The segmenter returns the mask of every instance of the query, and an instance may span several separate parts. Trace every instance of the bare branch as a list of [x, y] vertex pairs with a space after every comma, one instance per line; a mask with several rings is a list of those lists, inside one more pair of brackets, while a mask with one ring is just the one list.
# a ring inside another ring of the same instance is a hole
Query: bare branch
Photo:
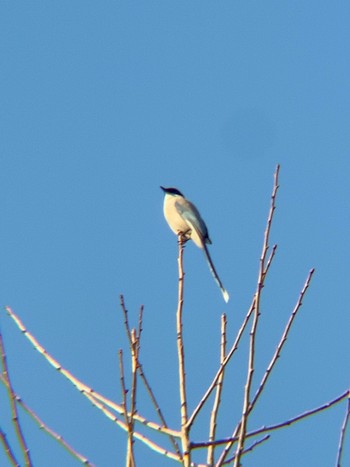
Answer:
[[[152, 441], [141, 433], [134, 431], [133, 436], [134, 438], [139, 440], [156, 452], [176, 461], [180, 462], [181, 457], [165, 449]], [[108, 409], [106, 405], [96, 400], [92, 394], [84, 394], [90, 401], [94, 405], [100, 410], [104, 413], [104, 415], [126, 432], [128, 432], [128, 425], [124, 422], [119, 419]], [[169, 434], [169, 433], [173, 436], [178, 436], [180, 439], [180, 433], [167, 429], [165, 433], [164, 428], [157, 425], [144, 419], [144, 425], [157, 431], [163, 434]], [[130, 416], [129, 412], [127, 416]]]
[[1, 361], [4, 379], [6, 383], [11, 409], [12, 416], [12, 420], [18, 441], [27, 467], [31, 467], [33, 465], [31, 460], [30, 455], [29, 449], [25, 440], [23, 432], [20, 423], [18, 414], [15, 394], [12, 386], [9, 373], [8, 368], [4, 344], [1, 332], [0, 333], [0, 343]]
[[[43, 430], [50, 436], [54, 439], [66, 450], [73, 456], [83, 464], [89, 467], [94, 467], [94, 465], [84, 456], [79, 453], [70, 445], [65, 441], [63, 437], [46, 425], [43, 421], [22, 399], [18, 394], [15, 394], [16, 401], [20, 406], [37, 424], [39, 428]], [[0, 374], [0, 381], [7, 387], [7, 383], [4, 377]]]
[[[269, 239], [276, 203], [276, 199], [278, 188], [279, 164], [275, 170], [274, 183], [269, 213], [266, 226], [260, 263], [257, 288], [255, 298], [255, 306], [254, 317], [250, 334], [250, 339], [247, 377], [244, 394], [243, 412], [240, 424], [238, 444], [234, 461], [234, 467], [239, 467], [242, 454], [243, 454], [247, 428], [247, 423], [250, 411], [251, 411], [250, 396], [255, 364], [255, 346], [256, 334], [258, 326], [260, 313], [260, 300], [265, 278], [273, 257], [275, 249], [273, 250], [267, 265], [265, 263], [269, 246]], [[228, 445], [220, 458], [219, 462], [222, 462], [225, 458], [232, 445]]]
[[271, 265], [274, 257], [277, 250], [277, 244], [273, 245], [271, 253], [268, 260], [267, 260], [264, 272], [264, 276], [266, 276]]
[[[260, 445], [269, 439], [270, 439], [270, 435], [265, 435], [264, 437], [259, 440], [256, 441], [249, 446], [250, 447], [245, 448], [242, 454], [243, 455], [254, 450], [254, 448]], [[235, 455], [224, 462], [223, 465], [227, 465], [234, 461], [235, 457]]]
[[[288, 427], [304, 419], [326, 410], [341, 402], [345, 399], [350, 397], [350, 392], [347, 388], [347, 390], [335, 398], [313, 409], [304, 412], [285, 421], [272, 425], [264, 426], [259, 429], [253, 430], [247, 433], [247, 438], [249, 438], [262, 434]], [[213, 442], [209, 441], [199, 442], [191, 442], [191, 448], [194, 449], [207, 448], [211, 445], [215, 444], [217, 446], [229, 443], [237, 442], [239, 436], [233, 436], [235, 437], [224, 438]]]
[[298, 415], [287, 420], [273, 425], [265, 426], [259, 429], [252, 431], [248, 433], [247, 437], [254, 436], [260, 434], [277, 430], [281, 428], [289, 426], [298, 422], [315, 414], [323, 411], [328, 409], [333, 406], [339, 403], [348, 397], [349, 397], [349, 390], [346, 390], [345, 392], [338, 396], [334, 399], [322, 405], [304, 412]]
[[122, 396], [125, 422], [127, 426], [128, 437], [127, 448], [127, 454], [126, 467], [135, 467], [135, 464], [133, 448], [133, 432], [132, 411], [129, 417], [127, 406], [127, 392], [125, 384], [124, 368], [123, 359], [123, 351], [120, 349], [118, 354], [119, 358], [120, 376], [120, 380], [122, 392]]
[[186, 383], [185, 360], [183, 336], [183, 322], [182, 318], [183, 308], [184, 281], [183, 262], [183, 253], [185, 240], [180, 233], [178, 237], [179, 251], [178, 263], [179, 275], [178, 298], [178, 304], [176, 317], [177, 329], [178, 366], [179, 368], [179, 386], [181, 409], [181, 439], [183, 455], [183, 459], [182, 459], [184, 467], [190, 467], [191, 463], [190, 443], [189, 436], [189, 429], [187, 425], [188, 420], [187, 405]]
[[350, 418], [350, 390], [349, 390], [347, 407], [346, 408], [346, 414], [342, 425], [341, 430], [338, 449], [336, 463], [336, 467], [342, 467], [342, 462], [343, 448], [345, 440], [345, 437]]
[[234, 353], [238, 348], [239, 343], [243, 335], [244, 331], [255, 308], [255, 295], [250, 307], [237, 334], [236, 338], [230, 350], [227, 354], [224, 360], [212, 381], [207, 390], [198, 404], [193, 411], [191, 415], [188, 420], [188, 426], [190, 427], [193, 423], [197, 416], [200, 411], [216, 386], [217, 382], [221, 375]]
[[[209, 440], [212, 441], [215, 439], [217, 421], [218, 411], [220, 406], [221, 400], [221, 396], [223, 384], [224, 376], [224, 370], [220, 376], [217, 383], [216, 391], [210, 423]], [[226, 354], [226, 335], [227, 319], [225, 314], [222, 314], [221, 319], [221, 334], [220, 357], [220, 364], [222, 364], [225, 358]], [[208, 450], [207, 461], [208, 465], [213, 465], [214, 461], [214, 455], [215, 445], [211, 445]]]
[[0, 427], [0, 441], [3, 446], [5, 453], [6, 454], [8, 459], [13, 467], [20, 467], [20, 465], [16, 459], [11, 447], [6, 437], [6, 435], [2, 430]]
[[[188, 425], [190, 428], [198, 414], [216, 386], [219, 377], [237, 349], [250, 318], [256, 308], [256, 295], [255, 293], [251, 304], [236, 337], [234, 342], [208, 388], [204, 395], [195, 408], [188, 420]], [[263, 250], [262, 258], [264, 264], [268, 248], [268, 242], [271, 225], [275, 208], [275, 200], [278, 188], [278, 178], [280, 166], [278, 165], [276, 168], [274, 179], [274, 186], [271, 198], [271, 205], [267, 223], [267, 227], [265, 232]], [[277, 245], [274, 245], [270, 256], [262, 273], [262, 280], [265, 281], [265, 278], [274, 258], [277, 249]], [[259, 271], [259, 276], [261, 272]]]
[[262, 379], [258, 389], [250, 405], [250, 410], [252, 410], [263, 390], [272, 370], [280, 355], [284, 345], [285, 344], [292, 325], [295, 318], [302, 305], [302, 301], [309, 286], [314, 273], [315, 269], [311, 269], [300, 293], [299, 298], [293, 310], [285, 328], [275, 352], [270, 362]]
[[130, 446], [130, 451], [132, 455], [131, 457], [132, 461], [129, 467], [134, 467], [133, 440], [134, 422], [134, 418], [136, 411], [136, 402], [137, 380], [138, 354], [139, 346], [139, 342], [136, 334], [136, 330], [132, 328], [131, 338], [132, 336], [132, 345], [131, 349], [132, 355], [132, 372], [131, 395], [131, 411], [130, 409], [131, 414], [129, 422], [130, 422], [130, 430], [128, 442]]
[[[140, 361], [139, 356], [139, 349], [138, 347], [137, 356], [137, 370], [150, 398], [153, 405], [163, 426], [162, 427], [152, 428], [167, 434], [178, 456], [181, 457], [180, 449], [176, 440], [174, 436], [180, 437], [180, 433], [176, 433], [175, 435], [171, 434], [164, 416], [153, 391], [144, 372], [143, 367]], [[130, 347], [132, 344], [131, 331], [128, 318], [128, 312], [125, 303], [123, 295], [120, 295], [120, 303], [121, 307], [124, 317], [124, 322], [127, 336], [128, 336]], [[139, 346], [142, 329], [143, 311], [143, 306], [141, 306], [139, 315], [138, 332], [138, 346]], [[140, 421], [139, 416], [134, 415], [135, 420]]]
[[141, 334], [143, 329], [142, 324], [143, 326], [143, 313], [144, 309], [143, 305], [140, 307], [139, 316], [138, 326], [137, 337], [140, 342]]
[[[108, 407], [117, 412], [118, 414], [123, 415], [124, 411], [122, 406], [112, 401], [85, 384], [73, 375], [67, 370], [55, 359], [50, 355], [38, 341], [25, 327], [17, 315], [12, 311], [10, 307], [5, 307], [6, 311], [26, 338], [30, 341], [33, 346], [54, 368], [66, 378], [86, 397], [97, 407], [105, 413], [102, 409], [103, 404]], [[181, 436], [179, 432], [166, 427], [161, 426], [151, 421], [150, 421], [138, 414], [135, 414], [135, 420], [148, 427], [158, 432], [175, 437], [180, 437]], [[114, 421], [119, 424], [119, 419], [113, 415], [112, 417], [108, 416], [108, 418], [115, 419]], [[119, 425], [124, 429], [122, 424]]]

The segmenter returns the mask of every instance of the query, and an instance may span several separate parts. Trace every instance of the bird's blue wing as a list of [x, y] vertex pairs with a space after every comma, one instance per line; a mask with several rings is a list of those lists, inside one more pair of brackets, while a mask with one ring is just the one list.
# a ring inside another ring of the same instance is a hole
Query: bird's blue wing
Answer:
[[188, 224], [191, 228], [195, 229], [196, 233], [200, 236], [205, 243], [211, 243], [209, 236], [207, 227], [200, 214], [196, 207], [190, 202], [186, 200], [181, 200], [181, 202], [177, 201], [175, 204], [176, 209], [181, 216]]

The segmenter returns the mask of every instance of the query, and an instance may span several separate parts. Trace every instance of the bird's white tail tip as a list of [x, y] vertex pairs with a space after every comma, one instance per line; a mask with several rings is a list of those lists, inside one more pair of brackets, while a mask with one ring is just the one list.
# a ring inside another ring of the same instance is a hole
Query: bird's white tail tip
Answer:
[[222, 294], [224, 299], [227, 304], [229, 300], [229, 295], [227, 291], [224, 289], [222, 289]]

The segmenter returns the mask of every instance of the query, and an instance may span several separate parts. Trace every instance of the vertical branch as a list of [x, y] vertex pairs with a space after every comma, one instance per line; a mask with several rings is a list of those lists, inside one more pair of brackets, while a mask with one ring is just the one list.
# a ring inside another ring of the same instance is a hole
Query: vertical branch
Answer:
[[250, 334], [250, 342], [248, 368], [247, 378], [245, 387], [244, 402], [241, 424], [238, 442], [234, 463], [234, 467], [239, 467], [242, 454], [244, 450], [244, 446], [246, 435], [248, 417], [250, 412], [250, 399], [251, 387], [253, 379], [255, 360], [255, 342], [260, 313], [260, 302], [262, 290], [264, 286], [264, 282], [266, 275], [266, 270], [265, 263], [269, 246], [269, 239], [275, 206], [277, 192], [279, 187], [278, 182], [279, 170], [279, 166], [278, 164], [274, 176], [274, 185], [271, 199], [271, 203], [265, 232], [262, 252], [260, 262], [258, 281], [255, 299], [255, 308], [254, 317]]
[[343, 449], [345, 438], [346, 433], [350, 418], [350, 391], [349, 391], [347, 404], [346, 413], [343, 424], [342, 424], [339, 443], [337, 457], [336, 463], [336, 467], [341, 467], [342, 465], [342, 459]]
[[234, 467], [240, 467], [240, 460], [243, 453], [246, 436], [247, 424], [249, 412], [251, 387], [253, 378], [255, 358], [255, 339], [259, 316], [259, 298], [260, 293], [257, 293], [256, 298], [256, 305], [255, 309], [253, 322], [252, 327], [250, 333], [249, 356], [248, 361], [248, 371], [247, 378], [245, 386], [244, 397], [243, 410], [240, 427], [240, 430], [237, 448], [234, 461]]
[[[85, 465], [89, 467], [94, 467], [94, 465], [84, 456], [79, 453], [63, 439], [63, 437], [47, 426], [43, 420], [31, 409], [26, 405], [19, 395], [15, 393], [16, 402], [37, 424], [39, 428], [45, 432], [54, 439], [65, 449], [74, 457], [79, 461]], [[6, 454], [11, 449], [5, 437], [4, 441], [3, 439], [4, 433], [0, 430], [0, 435], [2, 443], [6, 442], [8, 446], [5, 449]], [[0, 375], [0, 381], [4, 386], [9, 387], [3, 375]], [[13, 462], [12, 457], [10, 462]], [[19, 467], [18, 463], [15, 464]]]
[[179, 275], [178, 300], [178, 305], [176, 318], [177, 328], [177, 341], [178, 355], [179, 377], [179, 386], [181, 409], [181, 439], [183, 454], [183, 463], [184, 467], [190, 467], [191, 463], [189, 429], [187, 425], [188, 417], [187, 406], [186, 383], [185, 360], [184, 354], [183, 331], [183, 323], [182, 319], [183, 305], [184, 281], [183, 262], [183, 254], [185, 239], [180, 233], [178, 237], [179, 251], [178, 263]]
[[134, 440], [133, 436], [134, 430], [134, 418], [136, 411], [136, 401], [137, 379], [138, 355], [139, 345], [139, 341], [136, 334], [136, 330], [132, 329], [131, 337], [132, 339], [132, 345], [131, 349], [132, 357], [132, 377], [130, 405], [131, 405], [130, 412], [130, 436], [131, 450], [133, 453], [133, 446]]
[[137, 338], [140, 345], [141, 332], [142, 334], [143, 326], [143, 313], [144, 309], [143, 304], [140, 308], [139, 315], [138, 327], [137, 334]]
[[[128, 454], [134, 463], [133, 455], [129, 454], [129, 453], [133, 453], [133, 447], [134, 419], [136, 412], [136, 394], [137, 382], [138, 360], [140, 345], [140, 338], [142, 327], [143, 307], [141, 307], [139, 316], [138, 331], [130, 328], [127, 311], [125, 305], [123, 295], [120, 297], [122, 309], [124, 314], [124, 322], [130, 348], [131, 355], [132, 375], [131, 387], [130, 406], [130, 417], [128, 414], [126, 403], [126, 397], [123, 396], [124, 414], [125, 420], [128, 426]], [[126, 395], [122, 357], [122, 351], [119, 352], [120, 366], [121, 380], [123, 393]], [[128, 467], [129, 463], [127, 463]]]
[[[210, 423], [209, 441], [214, 441], [216, 432], [217, 420], [218, 411], [220, 406], [221, 401], [222, 385], [223, 387], [224, 370], [220, 375], [220, 376], [217, 382], [215, 398], [212, 411]], [[226, 314], [222, 314], [221, 319], [221, 334], [220, 357], [220, 364], [222, 365], [225, 359], [226, 353], [226, 333], [227, 321]], [[208, 449], [207, 462], [208, 465], [214, 465], [214, 456], [215, 444], [211, 444]]]
[[3, 446], [5, 452], [8, 458], [11, 465], [11, 466], [16, 467], [20, 467], [20, 465], [17, 461], [15, 457], [13, 452], [4, 432], [0, 428], [0, 441]]
[[[138, 343], [137, 346], [138, 347], [137, 354], [137, 370], [151, 400], [154, 406], [159, 418], [162, 423], [164, 428], [167, 429], [168, 427], [164, 416], [153, 391], [144, 372], [143, 367], [139, 359], [139, 353], [140, 340], [142, 331], [143, 313], [143, 306], [141, 306], [139, 314], [139, 318], [137, 336]], [[130, 349], [132, 346], [132, 338], [131, 331], [128, 318], [128, 312], [125, 303], [123, 295], [120, 295], [120, 303], [122, 311], [124, 315], [124, 321], [126, 332], [129, 341]], [[176, 452], [179, 457], [181, 456], [179, 447], [177, 442], [175, 438], [169, 433], [169, 438]]]
[[[283, 333], [279, 343], [270, 363], [254, 396], [249, 404], [246, 414], [246, 419], [253, 409], [263, 390], [270, 374], [280, 354], [285, 343], [295, 317], [302, 304], [303, 299], [308, 288], [315, 269], [311, 269], [304, 285], [300, 293], [299, 298], [294, 308], [290, 318]], [[227, 444], [218, 464], [221, 466], [233, 444], [233, 440]], [[242, 429], [243, 417], [235, 429], [231, 437], [234, 441], [239, 433], [242, 433]], [[275, 246], [266, 265], [263, 276], [266, 277], [266, 273], [271, 264], [269, 260], [273, 257], [275, 250]]]
[[0, 331], [0, 343], [1, 361], [3, 372], [4, 380], [5, 380], [10, 402], [12, 417], [13, 422], [17, 438], [19, 442], [21, 450], [23, 454], [26, 467], [30, 467], [33, 465], [30, 457], [29, 448], [28, 448], [20, 425], [17, 408], [16, 400], [16, 396], [13, 389], [10, 379], [7, 362], [5, 350], [2, 335]]
[[[272, 222], [275, 209], [277, 192], [279, 187], [278, 181], [280, 165], [277, 165], [274, 177], [274, 184], [271, 199], [270, 207], [264, 237], [263, 245], [259, 265], [259, 272], [256, 293], [253, 301], [254, 315], [250, 336], [248, 364], [248, 370], [244, 393], [244, 398], [242, 415], [240, 423], [234, 433], [233, 438], [239, 433], [237, 446], [234, 463], [234, 467], [239, 467], [241, 458], [244, 451], [244, 446], [246, 437], [248, 417], [251, 411], [250, 396], [253, 378], [255, 361], [255, 344], [256, 334], [260, 313], [260, 299], [266, 276], [277, 247], [274, 247], [270, 256], [266, 263], [267, 254], [269, 247], [269, 240]], [[232, 446], [232, 441], [225, 448], [217, 464], [222, 465], [228, 453]]]
[[309, 286], [315, 270], [313, 267], [309, 272], [308, 276], [301, 291], [297, 302], [292, 312], [285, 328], [283, 332], [274, 354], [266, 370], [260, 383], [259, 387], [254, 396], [251, 402], [249, 411], [251, 411], [262, 393], [269, 377], [270, 376], [275, 364], [277, 361], [287, 340], [290, 331], [295, 318], [302, 305], [303, 299]]
[[254, 296], [250, 307], [237, 334], [236, 338], [219, 369], [218, 370], [210, 385], [190, 416], [188, 422], [189, 427], [192, 425], [203, 406], [216, 386], [218, 380], [223, 371], [237, 349], [246, 327], [255, 308], [255, 296]]
[[123, 357], [123, 352], [120, 348], [119, 352], [120, 378], [122, 394], [124, 413], [125, 422], [128, 428], [127, 453], [126, 467], [135, 467], [135, 463], [133, 449], [133, 426], [132, 413], [129, 419], [127, 404], [127, 392], [125, 384], [124, 370]]

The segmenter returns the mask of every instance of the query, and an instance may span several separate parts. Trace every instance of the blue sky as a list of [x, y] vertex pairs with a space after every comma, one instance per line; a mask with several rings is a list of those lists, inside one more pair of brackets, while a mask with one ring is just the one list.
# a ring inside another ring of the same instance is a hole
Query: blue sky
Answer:
[[[349, 238], [350, 110], [350, 7], [348, 2], [207, 1], [77, 2], [2, 2], [0, 7], [1, 87], [0, 117], [1, 263], [2, 305], [10, 305], [44, 346], [77, 377], [109, 397], [120, 401], [117, 352], [126, 345], [118, 296], [123, 292], [134, 326], [140, 304], [145, 306], [142, 360], [171, 425], [179, 427], [176, 355], [177, 244], [163, 217], [160, 185], [177, 187], [197, 205], [207, 223], [213, 242], [211, 254], [231, 299], [225, 306], [200, 251], [193, 244], [186, 247], [185, 331], [192, 409], [215, 372], [218, 352], [220, 313], [227, 312], [231, 341], [249, 305], [255, 286], [275, 167], [281, 163], [280, 189], [270, 243], [278, 243], [278, 252], [263, 293], [257, 376], [262, 375], [311, 267], [317, 270], [282, 357], [249, 427], [277, 422], [325, 402], [347, 389], [349, 372], [348, 331]], [[125, 436], [44, 363], [2, 312], [1, 322], [15, 389], [44, 420], [98, 466], [124, 465]], [[344, 405], [277, 434], [243, 461], [245, 466], [328, 466], [334, 463], [344, 409]], [[24, 428], [36, 466], [78, 465], [23, 415]], [[246, 370], [246, 352], [243, 344], [228, 383], [231, 400], [222, 419], [221, 434], [229, 434], [238, 414]], [[138, 465], [164, 466], [173, 464], [137, 444]], [[12, 440], [10, 418], [2, 416], [1, 425]], [[203, 425], [195, 430], [195, 437], [204, 438]], [[7, 402], [1, 389], [2, 407]], [[144, 400], [146, 415], [152, 414]]]

